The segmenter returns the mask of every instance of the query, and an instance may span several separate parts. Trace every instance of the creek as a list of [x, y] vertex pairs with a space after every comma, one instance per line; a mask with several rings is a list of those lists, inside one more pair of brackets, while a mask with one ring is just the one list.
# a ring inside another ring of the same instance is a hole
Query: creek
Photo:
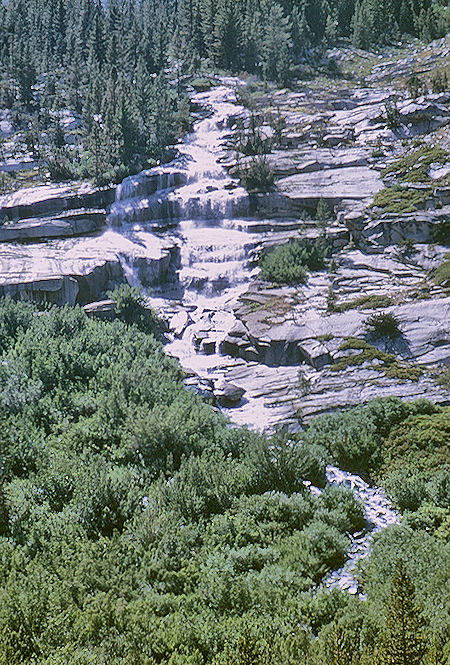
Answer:
[[[265, 399], [272, 381], [285, 375], [290, 382], [296, 378], [297, 367], [269, 367], [228, 357], [220, 353], [220, 343], [237, 322], [233, 309], [257, 273], [254, 259], [262, 240], [277, 236], [280, 220], [251, 219], [249, 195], [227, 172], [221, 163], [228, 158], [227, 142], [237, 117], [245, 117], [245, 109], [237, 104], [233, 88], [238, 81], [224, 78], [219, 86], [195, 95], [192, 102], [203, 111], [203, 116], [195, 123], [193, 131], [177, 146], [179, 156], [170, 164], [159, 169], [157, 185], [147, 172], [125, 179], [117, 189], [116, 198], [109, 215], [109, 225], [120, 228], [120, 234], [143, 245], [156, 233], [168, 244], [175, 242], [179, 249], [177, 266], [174, 280], [154, 288], [149, 296], [149, 302], [169, 324], [166, 352], [178, 359], [185, 370], [191, 373], [196, 390], [208, 392], [222, 379], [231, 365], [245, 368], [245, 372], [250, 372], [254, 383], [264, 383], [265, 392], [248, 391], [236, 407], [224, 409], [234, 423], [269, 430], [279, 422], [284, 408], [276, 407]], [[368, 529], [351, 536], [352, 541], [345, 567], [332, 573], [325, 582], [325, 586], [337, 586], [358, 594], [357, 584], [352, 573], [355, 563], [369, 552], [372, 534], [399, 520], [381, 489], [371, 487], [358, 476], [331, 466], [327, 468], [327, 481], [349, 486], [363, 502]], [[139, 284], [139, 278], [132, 260], [123, 266], [130, 284]]]

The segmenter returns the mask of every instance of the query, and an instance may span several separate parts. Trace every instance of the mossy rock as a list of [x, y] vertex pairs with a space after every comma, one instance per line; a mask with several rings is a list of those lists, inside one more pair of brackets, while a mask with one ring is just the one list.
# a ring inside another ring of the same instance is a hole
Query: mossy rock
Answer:
[[206, 92], [216, 85], [215, 81], [211, 79], [204, 77], [200, 77], [195, 79], [191, 82], [192, 87], [194, 88], [196, 92]]
[[389, 175], [397, 176], [401, 182], [410, 182], [423, 183], [430, 182], [430, 178], [428, 172], [430, 165], [434, 163], [445, 163], [449, 160], [450, 154], [447, 150], [436, 146], [425, 146], [407, 155], [396, 161], [381, 172], [383, 177]]
[[435, 284], [445, 287], [450, 287], [450, 253], [446, 253], [444, 261], [432, 272], [432, 277]]
[[361, 366], [367, 363], [371, 363], [371, 368], [382, 373], [387, 377], [404, 381], [418, 381], [423, 373], [422, 368], [403, 361], [398, 360], [394, 354], [389, 354], [378, 349], [364, 340], [356, 338], [349, 338], [339, 346], [339, 351], [352, 351], [359, 350], [361, 353], [347, 355], [341, 358], [335, 364], [330, 367], [333, 372], [344, 371], [349, 368]]

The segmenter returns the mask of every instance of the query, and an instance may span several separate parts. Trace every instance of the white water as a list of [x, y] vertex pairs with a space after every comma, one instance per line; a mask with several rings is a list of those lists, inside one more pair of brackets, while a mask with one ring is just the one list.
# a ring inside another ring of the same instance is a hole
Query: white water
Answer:
[[[276, 223], [260, 220], [254, 233], [251, 220], [245, 219], [248, 209], [248, 195], [228, 175], [219, 162], [227, 154], [224, 146], [228, 133], [228, 117], [243, 113], [243, 108], [236, 105], [232, 88], [233, 80], [223, 80], [224, 84], [204, 93], [195, 94], [194, 101], [210, 108], [212, 114], [196, 123], [194, 131], [178, 146], [180, 157], [168, 166], [127, 178], [118, 189], [117, 198], [110, 215], [110, 223], [122, 226], [122, 233], [143, 239], [147, 228], [149, 233], [154, 231], [154, 221], [161, 217], [172, 222], [174, 228], [170, 233], [177, 238], [180, 248], [180, 262], [177, 284], [160, 287], [149, 299], [150, 304], [161, 311], [169, 321], [172, 338], [165, 350], [179, 359], [183, 367], [206, 379], [222, 378], [223, 368], [237, 363], [218, 354], [219, 345], [236, 321], [233, 310], [239, 296], [246, 290], [255, 271], [251, 260], [253, 251], [263, 237], [273, 229]], [[372, 533], [398, 521], [398, 517], [381, 490], [369, 486], [360, 477], [328, 466], [327, 477], [329, 482], [348, 485], [364, 502], [366, 519], [371, 529], [352, 536], [352, 543], [345, 566], [331, 574], [325, 582], [325, 586], [338, 586], [354, 593], [359, 592], [352, 571], [357, 561], [369, 553]], [[274, 421], [270, 416], [271, 405], [265, 404], [263, 396], [254, 393], [246, 395], [242, 409], [227, 409], [228, 416], [238, 424], [245, 424], [262, 429]], [[290, 380], [296, 381], [297, 368], [269, 368], [255, 364], [254, 370], [266, 389], [284, 371]], [[205, 338], [211, 347], [208, 355], [197, 352]], [[134, 279], [132, 265], [125, 262], [124, 267], [131, 283]]]
[[330, 575], [325, 582], [325, 586], [331, 587], [335, 586], [345, 589], [354, 594], [358, 593], [358, 586], [353, 573], [354, 566], [359, 560], [364, 558], [369, 554], [373, 534], [378, 532], [390, 525], [398, 523], [399, 519], [398, 515], [393, 509], [382, 489], [370, 486], [359, 476], [343, 471], [336, 467], [327, 466], [327, 479], [330, 483], [334, 483], [351, 488], [354, 493], [363, 502], [366, 521], [372, 528], [370, 534], [365, 531], [351, 535], [352, 541], [348, 554], [348, 559], [343, 567]]

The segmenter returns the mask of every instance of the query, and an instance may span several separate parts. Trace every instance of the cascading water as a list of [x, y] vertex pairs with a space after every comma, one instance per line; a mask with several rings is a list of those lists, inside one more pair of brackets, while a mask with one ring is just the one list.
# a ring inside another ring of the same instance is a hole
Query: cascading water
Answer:
[[361, 477], [332, 466], [327, 466], [327, 482], [348, 486], [360, 498], [364, 506], [365, 519], [371, 528], [371, 532], [363, 531], [352, 536], [352, 544], [347, 554], [348, 559], [342, 568], [333, 572], [325, 582], [325, 586], [344, 588], [354, 594], [358, 593], [358, 586], [352, 571], [357, 561], [369, 555], [372, 534], [376, 533], [390, 525], [398, 523], [399, 518], [381, 489], [369, 486]]
[[[152, 292], [148, 302], [161, 312], [169, 323], [171, 340], [166, 346], [166, 351], [179, 359], [182, 366], [208, 381], [222, 377], [221, 369], [236, 360], [219, 355], [220, 343], [236, 323], [233, 307], [239, 296], [246, 290], [255, 271], [251, 257], [263, 236], [281, 227], [270, 220], [248, 220], [248, 194], [227, 174], [220, 161], [227, 156], [225, 145], [228, 133], [229, 117], [244, 113], [244, 109], [236, 104], [232, 87], [237, 81], [223, 78], [222, 84], [209, 91], [195, 95], [193, 101], [210, 111], [208, 117], [198, 121], [193, 132], [178, 146], [179, 157], [171, 164], [127, 178], [119, 187], [109, 218], [110, 225], [121, 226], [120, 232], [142, 246], [151, 244], [155, 229], [160, 229], [159, 238], [175, 237], [180, 249], [177, 281], [172, 284], [162, 284]], [[372, 488], [359, 477], [332, 467], [327, 467], [328, 482], [348, 485], [363, 500], [367, 521], [373, 533], [399, 520], [381, 490]], [[370, 547], [371, 533], [367, 530], [353, 536], [347, 563], [325, 581], [325, 586], [338, 586], [357, 594], [357, 585], [351, 571], [358, 559], [367, 555]], [[266, 415], [272, 409], [262, 408], [257, 396], [246, 396], [244, 408], [228, 410], [228, 414], [234, 422], [264, 429], [275, 422]], [[280, 368], [261, 366], [253, 363], [256, 377], [268, 392]], [[131, 284], [136, 284], [134, 263], [124, 259], [123, 268]], [[296, 380], [296, 367], [283, 369]]]

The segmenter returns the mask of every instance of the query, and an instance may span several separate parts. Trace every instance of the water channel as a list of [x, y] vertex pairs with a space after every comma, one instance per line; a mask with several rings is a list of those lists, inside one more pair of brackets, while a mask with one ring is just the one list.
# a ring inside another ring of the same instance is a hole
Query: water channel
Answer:
[[[173, 163], [160, 168], [159, 185], [155, 191], [154, 183], [145, 172], [128, 178], [119, 186], [109, 219], [111, 226], [120, 227], [120, 233], [136, 242], [146, 243], [145, 236], [156, 233], [168, 242], [175, 242], [180, 249], [175, 281], [153, 290], [148, 301], [169, 323], [169, 341], [165, 351], [179, 359], [184, 368], [207, 381], [222, 376], [224, 368], [237, 361], [220, 355], [219, 344], [236, 322], [233, 308], [256, 274], [254, 255], [263, 238], [276, 235], [278, 221], [252, 219], [249, 215], [249, 196], [239, 183], [231, 178], [221, 163], [230, 155], [226, 145], [236, 118], [245, 116], [245, 109], [237, 104], [234, 91], [235, 79], [222, 79], [221, 85], [195, 95], [192, 101], [202, 112], [202, 117], [195, 123], [193, 131], [177, 146], [179, 155]], [[361, 533], [353, 535], [347, 561], [343, 568], [333, 572], [325, 582], [325, 586], [338, 586], [358, 594], [357, 584], [351, 570], [357, 561], [368, 554], [372, 534], [399, 520], [381, 489], [371, 487], [360, 477], [331, 466], [327, 470], [328, 481], [349, 486], [363, 501], [368, 528]], [[277, 411], [270, 408], [264, 400], [250, 395], [234, 408], [226, 409], [230, 419], [240, 425], [269, 429], [277, 422]], [[265, 367], [252, 363], [253, 375], [267, 386], [281, 370], [291, 380], [297, 370], [292, 367]], [[131, 264], [127, 272], [130, 283], [138, 283]]]

